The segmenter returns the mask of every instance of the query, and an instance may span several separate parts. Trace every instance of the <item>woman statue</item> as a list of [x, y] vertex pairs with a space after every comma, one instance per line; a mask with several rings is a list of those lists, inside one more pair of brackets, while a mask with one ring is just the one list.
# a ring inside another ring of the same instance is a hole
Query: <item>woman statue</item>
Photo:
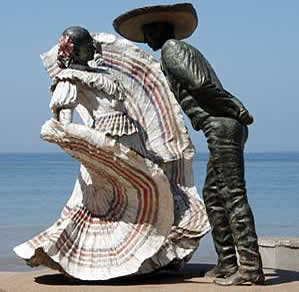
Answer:
[[[61, 147], [69, 154], [81, 162], [81, 168], [73, 193], [63, 210], [60, 217], [50, 228], [15, 248], [15, 252], [31, 266], [43, 265], [60, 271], [74, 278], [85, 280], [102, 280], [135, 274], [147, 273], [177, 262], [181, 264], [189, 258], [198, 246], [199, 239], [209, 230], [205, 209], [201, 201], [195, 197], [196, 193], [193, 188], [180, 183], [187, 191], [179, 188], [171, 177], [176, 169], [171, 161], [159, 166], [153, 162], [161, 159], [150, 146], [145, 137], [152, 135], [140, 120], [134, 116], [132, 108], [137, 112], [138, 104], [127, 107], [133, 95], [139, 93], [122, 85], [108, 69], [97, 66], [98, 62], [105, 63], [99, 42], [83, 27], [69, 27], [61, 34], [56, 52], [56, 65], [51, 88], [52, 94], [50, 105], [54, 118], [43, 125], [41, 134], [42, 138]], [[72, 123], [74, 108], [78, 111], [86, 125], [81, 125]], [[152, 121], [150, 125], [155, 126], [157, 121]], [[168, 148], [161, 143], [161, 149]], [[159, 141], [159, 137], [155, 135], [155, 140]], [[185, 151], [190, 156], [191, 151]], [[184, 160], [182, 155], [179, 160]]]

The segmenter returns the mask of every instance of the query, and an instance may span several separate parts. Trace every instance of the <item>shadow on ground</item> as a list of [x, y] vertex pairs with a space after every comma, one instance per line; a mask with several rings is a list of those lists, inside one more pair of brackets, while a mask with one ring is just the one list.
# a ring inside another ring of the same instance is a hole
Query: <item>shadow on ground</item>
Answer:
[[[174, 284], [187, 282], [190, 283], [194, 282], [198, 283], [198, 281], [192, 281], [193, 278], [203, 277], [204, 273], [213, 267], [213, 265], [205, 264], [187, 264], [182, 271], [170, 271], [162, 270], [148, 275], [144, 275], [125, 277], [111, 280], [101, 281], [89, 281], [71, 280], [63, 274], [58, 273], [56, 274], [43, 275], [35, 278], [35, 282], [45, 285], [55, 286], [74, 285], [78, 286], [83, 285], [119, 286], [130, 286], [147, 285], [170, 284]], [[266, 268], [265, 273], [266, 278], [265, 285], [276, 285], [295, 281], [299, 281], [299, 272], [283, 270], [267, 270]]]
[[182, 271], [175, 271], [161, 270], [157, 272], [151, 274], [126, 277], [115, 279], [103, 281], [91, 281], [69, 280], [67, 276], [59, 273], [40, 276], [35, 278], [35, 282], [46, 285], [95, 285], [118, 286], [132, 286], [143, 285], [166, 284], [171, 284], [182, 283], [187, 280], [190, 284], [190, 279], [198, 277], [202, 277], [206, 269], [210, 268], [212, 265], [187, 264]]
[[299, 281], [299, 272], [292, 271], [286, 270], [279, 270], [281, 269], [273, 270], [269, 270], [265, 269], [265, 274], [266, 278], [265, 285], [276, 285], [293, 282], [298, 281]]

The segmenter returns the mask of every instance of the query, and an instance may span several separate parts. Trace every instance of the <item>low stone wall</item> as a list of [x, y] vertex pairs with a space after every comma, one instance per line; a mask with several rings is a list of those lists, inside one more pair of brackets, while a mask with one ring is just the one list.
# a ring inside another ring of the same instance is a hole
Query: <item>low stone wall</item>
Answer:
[[262, 257], [263, 263], [264, 268], [280, 269], [285, 270], [299, 271], [299, 238], [293, 237], [295, 238], [287, 237], [260, 237], [259, 242], [260, 252]]

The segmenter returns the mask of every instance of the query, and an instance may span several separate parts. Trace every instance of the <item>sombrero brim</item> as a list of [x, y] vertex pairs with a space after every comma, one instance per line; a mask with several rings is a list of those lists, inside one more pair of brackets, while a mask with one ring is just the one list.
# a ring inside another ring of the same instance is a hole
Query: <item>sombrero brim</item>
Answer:
[[174, 27], [174, 33], [176, 39], [183, 39], [189, 37], [197, 27], [198, 21], [197, 15], [195, 10], [192, 4], [186, 3], [182, 3], [184, 4], [151, 6], [135, 9], [123, 14], [116, 18], [113, 22], [114, 29], [121, 35], [126, 38], [132, 41], [139, 42], [144, 42], [143, 25], [156, 22], [164, 22], [171, 23]]

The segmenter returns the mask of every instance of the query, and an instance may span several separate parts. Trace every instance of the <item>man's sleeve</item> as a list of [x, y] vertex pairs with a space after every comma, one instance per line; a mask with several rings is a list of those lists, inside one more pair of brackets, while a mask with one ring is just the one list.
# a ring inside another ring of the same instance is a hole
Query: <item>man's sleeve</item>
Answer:
[[184, 89], [182, 89], [180, 93], [180, 105], [185, 114], [187, 115], [191, 122], [193, 128], [198, 131], [202, 129], [206, 120], [210, 117], [210, 114], [203, 109], [198, 103], [195, 98], [191, 95]]

